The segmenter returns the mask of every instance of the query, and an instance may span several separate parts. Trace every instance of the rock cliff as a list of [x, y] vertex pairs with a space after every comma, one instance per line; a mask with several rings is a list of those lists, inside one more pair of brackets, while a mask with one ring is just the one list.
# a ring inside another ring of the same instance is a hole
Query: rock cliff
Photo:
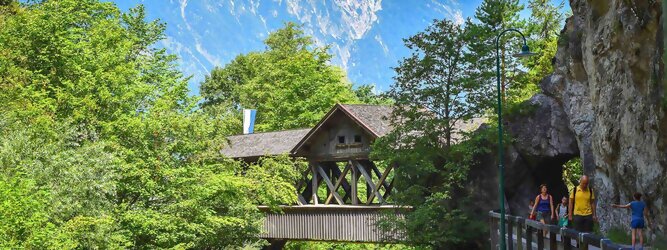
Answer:
[[[519, 127], [511, 124], [510, 132], [520, 142], [514, 144], [518, 155], [533, 155], [534, 159], [550, 159], [555, 156], [580, 155], [584, 167], [584, 171], [592, 177], [598, 198], [598, 210], [602, 231], [614, 227], [628, 227], [629, 215], [627, 211], [611, 208], [608, 204], [629, 202], [634, 192], [643, 193], [651, 211], [651, 218], [654, 223], [650, 231], [652, 235], [667, 235], [667, 119], [665, 115], [665, 88], [662, 83], [663, 69], [661, 61], [662, 49], [661, 7], [659, 1], [643, 0], [570, 0], [573, 16], [568, 19], [559, 39], [558, 51], [554, 59], [555, 72], [541, 82], [542, 93], [531, 99], [550, 110], [550, 117], [539, 119], [543, 127]], [[532, 148], [524, 148], [520, 145], [530, 145]], [[572, 146], [569, 140], [574, 140], [576, 145]], [[574, 149], [579, 152], [568, 152]]]

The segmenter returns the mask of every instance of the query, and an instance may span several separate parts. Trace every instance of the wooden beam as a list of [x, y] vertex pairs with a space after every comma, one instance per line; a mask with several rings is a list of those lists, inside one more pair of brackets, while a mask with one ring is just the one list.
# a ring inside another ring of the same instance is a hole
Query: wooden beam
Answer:
[[298, 205], [303, 205], [308, 204], [308, 203], [302, 195], [297, 193], [297, 201]]
[[359, 172], [358, 168], [350, 159], [349, 163], [352, 169], [352, 175], [351, 184], [351, 203], [354, 205], [358, 204], [359, 199], [358, 198], [358, 190], [357, 185], [358, 187]]
[[[373, 171], [376, 175], [378, 178], [382, 178], [380, 171], [374, 163], [373, 161], [367, 160], [368, 164]], [[388, 188], [388, 184], [387, 184], [383, 182], [382, 185], [385, 189], [386, 191]], [[389, 165], [388, 168], [392, 167], [390, 163], [390, 167]]]
[[[357, 164], [359, 171], [364, 177], [366, 181], [366, 183], [371, 189], [372, 190], [377, 190], [375, 185], [372, 181], [372, 179], [371, 177], [361, 164], [360, 165], [357, 161]], [[382, 195], [379, 192], [375, 191], [378, 199], [380, 203], [383, 203]], [[367, 199], [367, 204], [371, 204], [369, 203], [372, 202], [372, 199]]]
[[301, 195], [304, 199], [306, 203], [304, 204], [309, 204], [312, 198], [312, 191], [313, 183], [317, 183], [318, 187], [321, 182], [321, 177], [315, 175], [316, 178], [314, 182], [312, 178], [308, 178], [308, 173], [311, 172], [311, 168], [309, 165], [308, 169], [303, 177], [305, 178], [304, 183], [306, 184], [303, 190], [302, 192], [301, 190]]
[[[350, 166], [348, 165], [347, 164], [342, 173], [343, 174], [338, 175], [338, 179], [334, 186], [332, 190], [332, 192], [337, 193], [337, 189], [338, 189], [345, 179], [346, 176], [348, 171], [350, 170]], [[331, 200], [333, 197], [333, 193], [330, 193], [325, 202], [325, 204], [329, 204]], [[345, 200], [343, 197], [343, 204]]]
[[[345, 178], [344, 178], [341, 185], [345, 192], [344, 200], [347, 200], [347, 198], [350, 198], [351, 190], [350, 185], [347, 179]], [[335, 178], [338, 178], [342, 174], [339, 168], [332, 168], [332, 173]], [[346, 167], [352, 167], [348, 164], [346, 164]]]
[[[321, 176], [326, 176], [330, 181], [331, 175], [331, 166], [328, 164], [318, 164], [318, 171], [321, 170], [323, 171], [319, 172]], [[331, 193], [331, 187], [327, 187], [329, 186], [327, 185], [325, 198], [326, 197], [328, 197]]]
[[317, 195], [317, 192], [319, 187], [317, 169], [316, 171], [316, 166], [315, 166], [311, 164], [310, 165], [312, 176], [311, 194], [312, 196], [312, 204], [318, 205], [317, 204], [319, 203]]
[[333, 184], [326, 173], [322, 168], [321, 166], [317, 165], [316, 168], [318, 172], [322, 177], [324, 181], [330, 190], [331, 191], [330, 194], [334, 196], [334, 197], [340, 206], [341, 205], [344, 203], [342, 198], [338, 193], [334, 191], [334, 186]]
[[383, 174], [381, 175], [377, 185], [376, 186], [371, 194], [370, 194], [367, 204], [370, 204], [370, 201], [372, 201], [376, 194], [377, 192], [379, 200], [382, 200], [382, 198], [383, 197], [379, 196], [379, 189], [384, 183], [389, 173], [393, 167], [393, 165], [389, 165], [385, 170]]

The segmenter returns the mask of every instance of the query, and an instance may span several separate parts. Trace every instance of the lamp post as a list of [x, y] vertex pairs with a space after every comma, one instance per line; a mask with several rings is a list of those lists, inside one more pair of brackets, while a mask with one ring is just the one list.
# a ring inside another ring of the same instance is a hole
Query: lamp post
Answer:
[[498, 158], [499, 166], [498, 164], [499, 176], [499, 193], [500, 215], [500, 249], [505, 250], [506, 248], [505, 225], [505, 210], [504, 179], [504, 158], [502, 115], [501, 85], [500, 62], [500, 54], [499, 45], [501, 36], [505, 33], [511, 31], [519, 33], [523, 40], [523, 45], [520, 53], [514, 54], [515, 57], [528, 57], [536, 54], [531, 52], [526, 42], [526, 38], [519, 30], [510, 28], [502, 31], [496, 38], [496, 61], [497, 89], [498, 135]]

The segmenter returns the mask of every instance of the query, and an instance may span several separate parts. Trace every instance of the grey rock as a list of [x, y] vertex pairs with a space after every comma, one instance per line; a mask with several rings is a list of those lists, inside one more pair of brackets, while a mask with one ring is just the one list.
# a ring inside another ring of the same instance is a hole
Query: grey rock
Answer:
[[[589, 0], [570, 0], [573, 16], [567, 20], [555, 59], [554, 73], [543, 80], [540, 85], [544, 94], [554, 98], [556, 103], [560, 104], [576, 140], [586, 173], [592, 176], [597, 195], [598, 213], [603, 232], [614, 227], [630, 228], [628, 211], [610, 208], [610, 203], [628, 203], [635, 191], [643, 193], [651, 211], [652, 226], [648, 233], [655, 235], [667, 235], [667, 162], [667, 121], [662, 103], [665, 89], [661, 82], [664, 69], [660, 63], [662, 36], [659, 1]], [[550, 125], [554, 131], [545, 132], [542, 127], [537, 131], [547, 136], [542, 141], [532, 136], [537, 132], [524, 128], [513, 131], [521, 142], [528, 143], [533, 149], [521, 146], [520, 151], [538, 156], [550, 157], [559, 152], [558, 146], [562, 140], [567, 143], [567, 138], [553, 140], [553, 133], [560, 134], [562, 129], [559, 124], [547, 124], [543, 122], [545, 126]], [[544, 99], [540, 93], [537, 99]]]

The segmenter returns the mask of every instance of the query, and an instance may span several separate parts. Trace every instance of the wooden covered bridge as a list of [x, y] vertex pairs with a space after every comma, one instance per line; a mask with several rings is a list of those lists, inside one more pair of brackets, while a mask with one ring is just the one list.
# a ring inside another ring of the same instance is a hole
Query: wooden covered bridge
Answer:
[[337, 104], [312, 128], [239, 135], [229, 137], [229, 145], [221, 151], [226, 156], [250, 162], [257, 161], [259, 157], [286, 154], [307, 159], [309, 167], [303, 170], [301, 182], [295, 183], [298, 193], [298, 206], [282, 206], [282, 213], [273, 213], [263, 207], [259, 208], [267, 213], [262, 237], [271, 241], [273, 245], [280, 247], [287, 240], [308, 240], [358, 242], [375, 242], [400, 241], [404, 236], [399, 232], [388, 232], [378, 229], [377, 223], [384, 215], [401, 219], [407, 208], [403, 208], [391, 205], [391, 195], [395, 190], [392, 170], [397, 166], [393, 164], [377, 164], [369, 158], [370, 146], [374, 140], [387, 134], [393, 129], [387, 117], [392, 113], [392, 107], [379, 105], [355, 105]]

